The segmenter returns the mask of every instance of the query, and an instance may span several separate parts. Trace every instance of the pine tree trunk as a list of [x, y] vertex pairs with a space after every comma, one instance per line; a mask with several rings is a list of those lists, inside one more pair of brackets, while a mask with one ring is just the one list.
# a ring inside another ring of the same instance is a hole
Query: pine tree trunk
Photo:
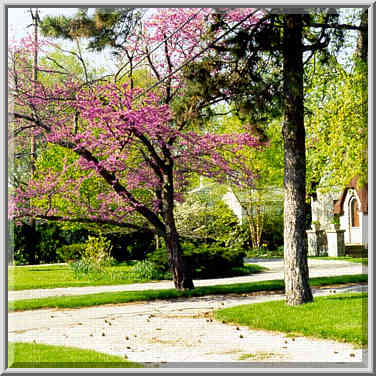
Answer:
[[309, 283], [309, 276], [305, 238], [305, 184], [306, 168], [305, 145], [303, 88], [303, 70], [302, 31], [302, 15], [296, 14], [284, 15], [283, 63], [284, 75], [284, 107], [285, 111], [283, 128], [284, 146], [285, 153], [284, 158], [284, 188], [285, 192], [284, 207], [284, 272], [286, 301], [287, 305], [299, 305], [313, 300], [312, 292]]

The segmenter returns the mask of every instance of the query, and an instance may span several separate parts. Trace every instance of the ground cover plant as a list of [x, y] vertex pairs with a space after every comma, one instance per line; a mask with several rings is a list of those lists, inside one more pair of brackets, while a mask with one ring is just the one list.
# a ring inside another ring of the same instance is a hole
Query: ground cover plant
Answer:
[[266, 259], [279, 258], [283, 258], [283, 245], [274, 250], [271, 250], [266, 247], [260, 246], [262, 247], [256, 248], [251, 249], [247, 251], [246, 252], [246, 257], [249, 258], [259, 258]]
[[128, 361], [123, 357], [110, 355], [89, 350], [71, 347], [40, 344], [32, 343], [10, 342], [8, 345], [8, 360], [10, 368], [136, 368], [145, 367], [142, 364]]
[[316, 297], [313, 302], [298, 306], [287, 306], [284, 301], [276, 301], [239, 306], [216, 311], [215, 314], [216, 319], [226, 322], [244, 325], [254, 329], [263, 329], [287, 333], [290, 335], [299, 335], [316, 337], [352, 343], [359, 345], [365, 345], [368, 343], [367, 330], [367, 309], [368, 293], [349, 293], [345, 294], [338, 294], [322, 297]]
[[[152, 290], [115, 292], [68, 296], [49, 297], [38, 299], [27, 299], [12, 301], [8, 302], [8, 311], [14, 311], [29, 310], [45, 308], [73, 308], [94, 306], [108, 304], [116, 304], [140, 301], [147, 301], [161, 299], [171, 299], [183, 297], [193, 297], [217, 294], [243, 294], [255, 292], [279, 291], [282, 293], [284, 289], [284, 282], [281, 280], [271, 280], [269, 281], [243, 283], [198, 287], [192, 290], [187, 290], [179, 291], [174, 289]], [[310, 281], [313, 287], [317, 287], [329, 285], [337, 285], [351, 283], [363, 283], [368, 281], [368, 275], [363, 274], [359, 275], [348, 275], [329, 277], [319, 277], [311, 278]]]

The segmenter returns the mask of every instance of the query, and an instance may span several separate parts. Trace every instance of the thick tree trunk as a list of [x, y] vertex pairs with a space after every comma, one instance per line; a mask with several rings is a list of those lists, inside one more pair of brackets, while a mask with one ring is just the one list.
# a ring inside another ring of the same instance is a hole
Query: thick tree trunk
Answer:
[[284, 122], [283, 126], [284, 148], [285, 152], [284, 159], [285, 166], [284, 171], [284, 189], [285, 193], [284, 206], [284, 272], [286, 301], [287, 305], [296, 305], [312, 301], [313, 297], [309, 282], [309, 275], [307, 259], [307, 252], [305, 242], [305, 187], [306, 167], [305, 144], [303, 86], [302, 15], [284, 15], [283, 64], [284, 74]]

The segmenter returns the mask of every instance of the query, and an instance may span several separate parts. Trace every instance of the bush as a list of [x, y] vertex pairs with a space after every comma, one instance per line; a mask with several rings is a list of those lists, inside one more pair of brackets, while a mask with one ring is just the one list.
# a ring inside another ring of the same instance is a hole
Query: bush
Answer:
[[283, 213], [269, 213], [271, 214], [266, 216], [261, 239], [261, 244], [266, 244], [266, 248], [270, 251], [276, 251], [279, 247], [283, 245], [284, 241], [283, 236], [284, 231], [283, 224]]
[[[192, 273], [192, 278], [207, 278], [216, 277], [229, 271], [233, 268], [243, 266], [244, 251], [238, 248], [224, 248], [215, 243], [210, 245], [202, 244], [198, 246], [187, 242], [182, 243], [183, 255], [184, 260], [187, 266]], [[170, 270], [166, 248], [160, 248], [148, 255], [148, 260], [152, 261], [157, 269], [162, 273], [164, 273]]]
[[221, 199], [222, 195], [217, 196], [203, 190], [189, 195], [184, 203], [176, 206], [175, 215], [177, 228], [181, 237], [187, 239], [190, 243], [197, 242], [213, 243], [215, 242], [225, 247], [242, 245], [238, 241], [239, 237], [237, 236], [240, 230], [238, 219], [232, 210]]
[[77, 261], [69, 262], [70, 269], [71, 268], [73, 275], [74, 278], [77, 279], [81, 279], [87, 277], [90, 273], [90, 264], [83, 260], [75, 260]]
[[87, 259], [82, 259], [76, 261], [70, 262], [69, 265], [72, 271], [74, 279], [83, 279], [87, 278], [91, 280], [107, 279], [111, 279], [114, 277], [103, 268], [100, 268], [96, 265], [91, 264]]
[[255, 258], [259, 257], [264, 258], [278, 257], [282, 257], [283, 259], [284, 253], [284, 246], [282, 245], [277, 248], [278, 249], [272, 250], [271, 250], [265, 247], [255, 248], [246, 251], [246, 257], [249, 258]]
[[[110, 255], [111, 249], [111, 242], [104, 237], [100, 232], [99, 237], [90, 236], [87, 242], [79, 245], [82, 251], [78, 252], [81, 258], [69, 264], [71, 268], [74, 278], [79, 279], [86, 277], [87, 278], [96, 280], [99, 279], [112, 279], [112, 276], [110, 272], [106, 270], [106, 266], [113, 266], [116, 262]], [[68, 250], [73, 246], [67, 246]]]
[[57, 253], [57, 250], [65, 245], [74, 243], [74, 244], [83, 242], [87, 237], [83, 231], [71, 230], [68, 231], [63, 229], [61, 223], [36, 221], [34, 227], [27, 223], [19, 224], [15, 224], [14, 221], [9, 221], [8, 242], [8, 255], [9, 261], [21, 264], [36, 264], [61, 262], [65, 260], [61, 255]]
[[57, 249], [56, 253], [64, 262], [75, 261], [79, 260], [82, 256], [85, 250], [85, 244], [81, 243], [76, 243], [78, 244], [65, 245]]
[[110, 240], [107, 240], [100, 232], [99, 237], [89, 236], [88, 241], [84, 245], [84, 251], [82, 256], [82, 260], [84, 260], [89, 264], [98, 269], [103, 269], [104, 267], [114, 265], [115, 261], [111, 256], [111, 250], [112, 248]]
[[132, 277], [136, 279], [147, 280], [152, 280], [171, 279], [171, 274], [168, 270], [164, 271], [157, 267], [156, 263], [153, 262], [149, 260], [142, 260], [144, 261], [139, 261], [134, 265], [133, 270]]

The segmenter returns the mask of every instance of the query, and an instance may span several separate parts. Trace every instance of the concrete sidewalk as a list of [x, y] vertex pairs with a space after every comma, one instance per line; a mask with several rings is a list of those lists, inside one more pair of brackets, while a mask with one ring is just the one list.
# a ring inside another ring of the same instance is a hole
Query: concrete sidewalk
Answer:
[[[174, 288], [173, 281], [161, 281], [157, 282], [142, 283], [122, 285], [100, 286], [74, 287], [47, 289], [8, 291], [8, 301], [56, 296], [65, 296], [91, 294], [106, 292], [135, 291], [157, 289], [165, 289]], [[268, 268], [267, 271], [247, 276], [225, 278], [194, 280], [195, 287], [251, 282], [270, 280], [283, 279], [283, 259], [251, 259], [252, 263]], [[339, 275], [364, 274], [368, 274], [368, 269], [366, 265], [340, 260], [324, 260], [308, 259], [310, 277], [334, 276]]]
[[[222, 367], [237, 364], [250, 365], [254, 362], [309, 362], [311, 367], [317, 363], [328, 362], [326, 366], [341, 363], [359, 363], [367, 358], [367, 350], [356, 348], [351, 344], [299, 336], [294, 337], [281, 333], [253, 330], [245, 326], [228, 324], [214, 319], [211, 313], [218, 309], [273, 300], [284, 299], [283, 295], [269, 295], [243, 294], [238, 296], [222, 295], [109, 305], [76, 309], [49, 309], [9, 313], [9, 341], [18, 342], [31, 342], [55, 345], [73, 346], [125, 357], [131, 361], [146, 362], [156, 362], [163, 366], [173, 367], [176, 362], [183, 362], [189, 367], [192, 362], [220, 362]], [[333, 295], [343, 292], [368, 291], [366, 286], [349, 286], [333, 289], [313, 289], [314, 296]]]

